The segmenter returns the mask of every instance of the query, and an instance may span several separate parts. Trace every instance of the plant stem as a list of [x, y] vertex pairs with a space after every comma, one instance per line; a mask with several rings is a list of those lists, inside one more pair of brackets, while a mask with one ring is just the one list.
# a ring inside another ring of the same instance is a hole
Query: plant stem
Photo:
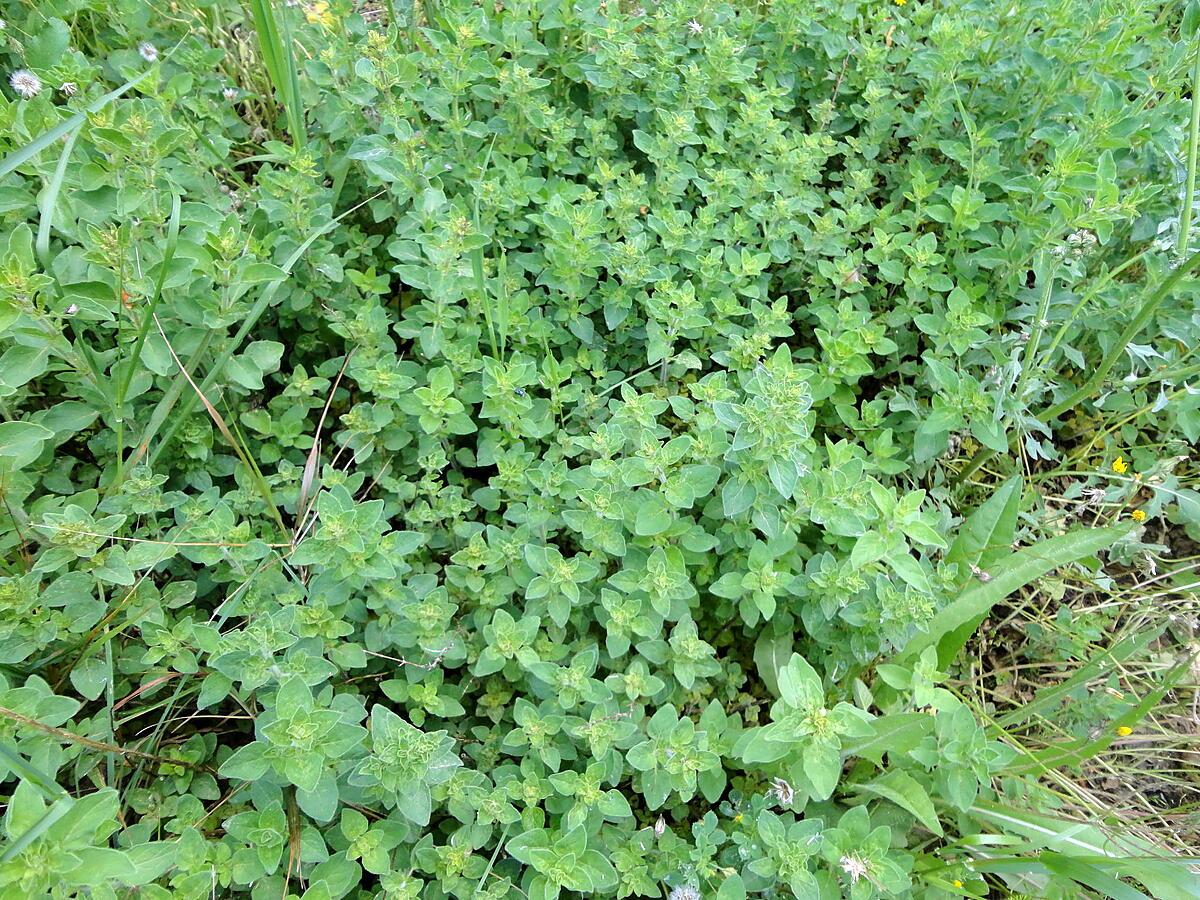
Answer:
[[209, 771], [208, 767], [185, 760], [164, 757], [99, 741], [43, 723], [38, 720], [4, 707], [0, 707], [0, 716], [22, 725], [38, 729], [67, 742], [77, 744], [95, 750], [108, 753], [114, 753], [152, 761], [165, 765], [184, 767], [200, 771]]
[[1189, 135], [1186, 184], [1180, 218], [1178, 246], [1178, 258], [1183, 259], [1188, 251], [1194, 196], [1197, 159], [1198, 136], [1200, 132], [1200, 42], [1197, 42], [1191, 87], [1191, 100], [1192, 112]]
[[1038, 349], [1045, 329], [1049, 323], [1047, 318], [1052, 295], [1054, 279], [1057, 273], [1058, 266], [1054, 265], [1046, 275], [1046, 283], [1044, 292], [1036, 314], [1036, 318], [1031, 327], [1029, 340], [1027, 343], [1015, 394], [1018, 399], [1023, 397], [1025, 387], [1033, 369]]

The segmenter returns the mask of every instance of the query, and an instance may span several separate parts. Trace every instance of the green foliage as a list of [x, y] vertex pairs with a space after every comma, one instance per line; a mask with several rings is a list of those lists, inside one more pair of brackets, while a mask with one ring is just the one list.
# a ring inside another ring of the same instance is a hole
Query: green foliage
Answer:
[[[1104, 619], [1030, 631], [1030, 643], [1078, 670], [1040, 689], [1023, 712], [1000, 712], [973, 651], [985, 617], [1017, 613], [1036, 591], [1049, 619], [1069, 620], [1065, 580], [1119, 594], [1136, 569], [1170, 564], [1167, 540], [1200, 540], [1200, 495], [1187, 449], [1200, 438], [1196, 256], [1186, 258], [1197, 142], [1190, 94], [1200, 7], [1169, 2], [853, 0], [752, 4], [567, 0], [358, 4], [53, 0], [4, 8], [6, 89], [0, 111], [0, 751], [0, 894], [24, 897], [333, 898], [777, 897], [1196, 896], [1200, 883], [1183, 855], [1066, 794], [1061, 784], [1147, 716], [1184, 677], [1188, 662], [1155, 657], [1143, 695], [1088, 688], [1174, 630], [1142, 623], [1107, 650]], [[1028, 747], [1013, 731], [1085, 699]]]

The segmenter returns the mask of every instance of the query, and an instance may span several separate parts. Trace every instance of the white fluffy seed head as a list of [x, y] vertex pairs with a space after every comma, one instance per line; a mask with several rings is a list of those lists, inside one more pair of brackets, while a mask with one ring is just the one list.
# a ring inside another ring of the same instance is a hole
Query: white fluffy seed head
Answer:
[[29, 70], [20, 69], [11, 73], [9, 80], [12, 90], [23, 99], [31, 99], [36, 96], [42, 91], [43, 85], [39, 77]]
[[839, 861], [840, 868], [849, 876], [851, 884], [856, 884], [859, 879], [866, 875], [868, 870], [865, 862], [855, 855], [848, 854], [842, 856]]
[[137, 48], [140, 56], [147, 62], [155, 62], [158, 58], [158, 50], [154, 45], [148, 42], [141, 42]]

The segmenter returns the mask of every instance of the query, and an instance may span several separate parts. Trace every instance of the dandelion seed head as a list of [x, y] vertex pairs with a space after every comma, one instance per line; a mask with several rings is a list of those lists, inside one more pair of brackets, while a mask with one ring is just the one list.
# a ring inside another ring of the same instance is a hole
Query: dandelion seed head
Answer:
[[40, 78], [31, 71], [24, 69], [20, 69], [11, 73], [9, 80], [12, 90], [24, 99], [31, 99], [39, 94], [43, 87]]

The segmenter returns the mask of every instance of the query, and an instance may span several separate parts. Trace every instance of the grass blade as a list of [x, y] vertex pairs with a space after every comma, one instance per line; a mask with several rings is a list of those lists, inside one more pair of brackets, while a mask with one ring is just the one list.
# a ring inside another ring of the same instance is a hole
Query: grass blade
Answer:
[[70, 796], [54, 779], [27, 761], [14, 749], [4, 742], [0, 742], [0, 756], [10, 769], [22, 779], [36, 788], [50, 801], [55, 801]]
[[[1064, 412], [1073, 409], [1092, 396], [1102, 385], [1107, 375], [1124, 354], [1128, 345], [1147, 324], [1164, 301], [1171, 296], [1178, 284], [1200, 266], [1200, 252], [1196, 252], [1180, 263], [1151, 293], [1142, 304], [1137, 313], [1118, 337], [1099, 364], [1081, 386], [1064, 399], [1037, 415], [1037, 420], [1046, 423], [1056, 418]], [[955, 483], [962, 483], [977, 471], [998, 453], [994, 450], [983, 447], [954, 478]]]
[[275, 504], [272, 493], [256, 463], [252, 460], [241, 442], [230, 429], [222, 416], [197, 385], [176, 353], [155, 315], [153, 321], [171, 356], [180, 370], [181, 374], [193, 389], [216, 426], [247, 470], [279, 526], [281, 535], [287, 532], [277, 505]]
[[1196, 897], [1200, 879], [1188, 870], [1193, 861], [1183, 857], [1171, 857], [1165, 849], [1135, 835], [1097, 827], [1088, 823], [1030, 812], [991, 801], [978, 800], [968, 812], [978, 821], [1007, 832], [1023, 835], [1030, 843], [1029, 852], [1047, 851], [1095, 865], [1116, 865], [1122, 873], [1141, 882], [1157, 900], [1180, 900]]
[[300, 102], [297, 71], [292, 50], [293, 42], [290, 26], [286, 14], [277, 16], [272, 0], [249, 0], [263, 62], [279, 103], [283, 107], [294, 146], [301, 149], [305, 144], [306, 136]]
[[126, 394], [140, 360], [145, 341], [162, 295], [162, 291], [169, 266], [174, 257], [177, 248], [180, 227], [181, 199], [180, 195], [173, 195], [167, 238], [154, 291], [140, 325], [132, 354], [118, 385], [117, 396], [118, 403], [123, 403]]
[[1151, 900], [1145, 894], [1125, 884], [1094, 865], [1051, 851], [1046, 851], [1039, 856], [1039, 860], [1051, 871], [1094, 889], [1112, 900]]
[[1187, 170], [1183, 201], [1180, 218], [1177, 253], [1180, 258], [1186, 257], [1188, 251], [1195, 190], [1198, 142], [1200, 144], [1200, 97], [1197, 92], [1200, 91], [1200, 42], [1195, 49], [1191, 89], [1191, 114], [1187, 158]]
[[1121, 663], [1156, 639], [1163, 631], [1162, 627], [1129, 637], [1098, 653], [1063, 682], [1040, 689], [1035, 695], [1033, 700], [1013, 710], [996, 720], [996, 725], [1003, 729], [1007, 729], [1029, 720], [1043, 710], [1050, 708], [1077, 688], [1102, 675], [1110, 666]]
[[294, 538], [298, 539], [311, 501], [315, 498], [316, 478], [321, 446], [321, 438], [326, 418], [341, 380], [353, 354], [353, 348], [344, 359], [327, 397], [314, 436], [314, 440], [305, 464], [295, 512], [296, 526]]
[[180, 195], [173, 195], [167, 238], [154, 291], [140, 325], [133, 351], [123, 373], [118, 372], [114, 404], [115, 410], [117, 470], [116, 479], [118, 483], [123, 479], [122, 467], [124, 450], [124, 405], [127, 393], [139, 363], [151, 322], [154, 318], [161, 297], [166, 275], [177, 248], [180, 224], [181, 200]]
[[1083, 385], [1068, 397], [1053, 406], [1038, 417], [1041, 421], [1046, 422], [1055, 418], [1066, 410], [1072, 409], [1091, 396], [1103, 383], [1104, 379], [1125, 352], [1128, 345], [1146, 325], [1166, 298], [1170, 297], [1177, 285], [1200, 265], [1200, 252], [1197, 252], [1179, 265], [1151, 294], [1142, 305], [1097, 367]]
[[1099, 755], [1109, 748], [1113, 742], [1116, 729], [1121, 726], [1134, 727], [1150, 713], [1170, 690], [1174, 689], [1188, 671], [1191, 664], [1191, 657], [1174, 666], [1164, 677], [1162, 682], [1138, 702], [1116, 717], [1111, 724], [1112, 730], [1092, 739], [1086, 738], [1061, 743], [1027, 754], [1033, 759], [1029, 765], [1018, 764], [1011, 767], [1011, 771], [1016, 775], [1030, 770], [1039, 772], [1064, 766], [1076, 766]]
[[57, 201], [66, 173], [68, 162], [80, 129], [76, 128], [69, 133], [54, 174], [47, 186], [39, 210], [39, 223], [35, 246], [37, 257], [45, 269], [49, 270], [51, 261], [49, 250], [50, 233]]

